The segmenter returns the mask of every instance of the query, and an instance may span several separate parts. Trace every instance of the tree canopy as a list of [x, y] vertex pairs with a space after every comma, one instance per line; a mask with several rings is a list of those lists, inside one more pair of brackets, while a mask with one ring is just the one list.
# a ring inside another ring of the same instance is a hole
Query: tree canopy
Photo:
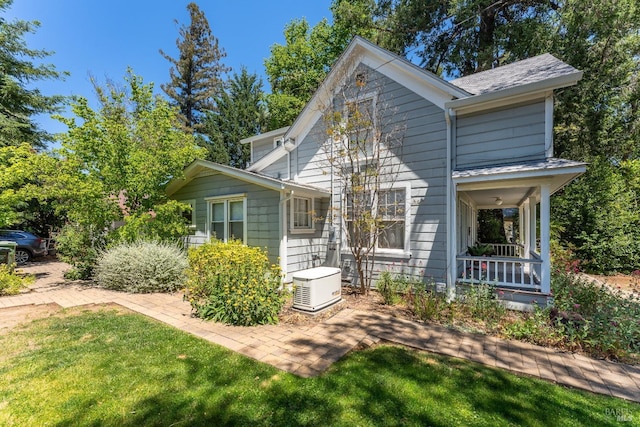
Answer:
[[216, 109], [214, 100], [223, 90], [223, 74], [231, 70], [222, 63], [222, 59], [227, 56], [224, 49], [219, 46], [218, 40], [212, 33], [207, 19], [196, 3], [190, 3], [186, 6], [190, 14], [190, 24], [181, 26], [179, 30], [179, 38], [175, 41], [179, 51], [179, 57], [175, 59], [160, 49], [160, 54], [172, 64], [170, 71], [170, 83], [160, 85], [167, 95], [180, 110], [180, 117], [186, 129], [192, 132], [199, 132], [202, 128], [202, 121], [207, 113]]
[[40, 24], [36, 21], [15, 20], [10, 22], [1, 15], [12, 5], [12, 0], [0, 0], [0, 146], [16, 146], [26, 142], [35, 147], [42, 149], [52, 136], [41, 129], [35, 119], [36, 114], [51, 113], [56, 112], [64, 101], [63, 97], [58, 95], [46, 96], [38, 89], [31, 86], [34, 82], [50, 79], [58, 79], [63, 77], [52, 64], [38, 64], [38, 61], [51, 55], [48, 51], [29, 48], [24, 39], [25, 35], [36, 31]]
[[209, 154], [209, 160], [243, 169], [249, 160], [249, 146], [240, 144], [239, 141], [244, 138], [261, 133], [265, 127], [266, 114], [261, 79], [255, 74], [249, 74], [246, 68], [242, 68], [240, 74], [235, 73], [228, 83], [227, 88], [216, 100], [217, 111], [209, 113], [205, 121], [204, 133], [208, 136], [212, 148]]

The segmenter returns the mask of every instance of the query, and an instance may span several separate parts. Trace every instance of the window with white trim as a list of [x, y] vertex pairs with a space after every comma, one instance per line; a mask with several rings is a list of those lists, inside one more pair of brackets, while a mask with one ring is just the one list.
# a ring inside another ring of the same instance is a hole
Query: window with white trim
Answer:
[[[371, 213], [371, 216], [379, 218], [379, 225], [376, 249], [382, 252], [388, 251], [390, 252], [405, 251], [409, 251], [408, 238], [408, 234], [410, 218], [410, 207], [408, 194], [410, 193], [409, 187], [403, 187], [399, 188], [391, 188], [379, 190], [377, 199], [374, 203], [374, 207], [371, 209], [363, 205], [370, 202], [366, 200], [367, 195], [361, 195], [365, 198], [360, 204], [363, 210]], [[346, 201], [346, 224], [349, 239], [353, 238], [354, 229], [353, 220], [354, 216], [353, 207], [353, 197], [347, 194]], [[364, 216], [365, 212], [360, 215]]]
[[314, 231], [313, 220], [312, 216], [313, 212], [313, 199], [311, 198], [294, 197], [291, 202], [291, 230], [301, 232], [305, 231], [307, 232]]
[[284, 138], [282, 137], [275, 137], [274, 140], [273, 147], [276, 148], [284, 144]]
[[232, 239], [236, 239], [246, 243], [246, 197], [236, 197], [226, 198], [222, 197], [208, 198], [209, 204], [209, 224], [208, 233], [209, 237], [224, 241], [228, 241]]
[[376, 141], [375, 134], [375, 120], [376, 98], [375, 94], [366, 94], [364, 96], [349, 100], [345, 103], [345, 111], [344, 115], [346, 122], [346, 126], [348, 137], [348, 145], [353, 157], [359, 160], [363, 160], [373, 157], [375, 153], [375, 145]]

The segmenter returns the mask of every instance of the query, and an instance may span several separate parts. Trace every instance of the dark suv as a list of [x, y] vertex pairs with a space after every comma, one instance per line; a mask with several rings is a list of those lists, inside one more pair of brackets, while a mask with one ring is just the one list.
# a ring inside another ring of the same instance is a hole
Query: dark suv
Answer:
[[47, 254], [47, 249], [45, 240], [29, 232], [18, 230], [0, 230], [0, 241], [9, 241], [17, 243], [15, 258], [17, 264], [23, 264], [35, 257], [43, 256]]

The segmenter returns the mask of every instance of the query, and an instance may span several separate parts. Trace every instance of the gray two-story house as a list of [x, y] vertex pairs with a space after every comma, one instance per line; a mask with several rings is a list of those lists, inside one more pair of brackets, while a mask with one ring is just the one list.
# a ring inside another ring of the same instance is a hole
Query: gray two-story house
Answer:
[[[251, 162], [245, 171], [198, 159], [186, 168], [184, 179], [175, 180], [167, 187], [170, 197], [192, 204], [193, 241], [239, 238], [249, 245], [266, 248], [273, 262], [279, 262], [289, 281], [293, 273], [319, 265], [324, 258], [329, 238], [338, 242], [344, 278], [353, 279], [354, 271], [343, 213], [348, 208], [340, 176], [331, 162], [337, 154], [327, 152], [327, 141], [336, 136], [328, 132], [327, 115], [333, 108], [346, 121], [350, 117], [344, 106], [353, 101], [380, 112], [377, 132], [372, 133], [371, 142], [387, 148], [394, 177], [380, 184], [380, 193], [403, 207], [395, 210], [394, 223], [379, 240], [375, 253], [376, 272], [386, 269], [436, 281], [454, 290], [456, 283], [491, 282], [515, 294], [545, 296], [550, 295], [550, 196], [585, 171], [585, 164], [553, 157], [553, 90], [575, 84], [583, 73], [547, 54], [448, 82], [363, 39], [355, 38], [338, 60], [319, 89], [291, 126], [242, 140], [251, 147]], [[519, 208], [519, 241], [494, 246], [494, 255], [488, 258], [469, 256], [466, 249], [477, 241], [477, 214], [480, 209]], [[383, 137], [394, 132], [393, 145]], [[343, 90], [351, 84], [357, 91]]]

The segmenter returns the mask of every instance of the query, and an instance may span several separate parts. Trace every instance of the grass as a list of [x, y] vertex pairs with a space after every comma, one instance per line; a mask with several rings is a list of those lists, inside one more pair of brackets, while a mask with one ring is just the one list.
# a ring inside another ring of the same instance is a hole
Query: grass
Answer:
[[0, 425], [167, 426], [190, 425], [430, 425], [435, 426], [476, 425], [538, 425], [619, 425], [615, 414], [630, 414], [636, 424], [640, 418], [640, 404], [565, 388], [536, 379], [516, 376], [503, 371], [452, 358], [441, 357], [394, 346], [383, 346], [350, 354], [319, 378], [303, 379], [280, 371], [136, 314], [123, 314], [109, 309], [37, 320], [0, 337]]

